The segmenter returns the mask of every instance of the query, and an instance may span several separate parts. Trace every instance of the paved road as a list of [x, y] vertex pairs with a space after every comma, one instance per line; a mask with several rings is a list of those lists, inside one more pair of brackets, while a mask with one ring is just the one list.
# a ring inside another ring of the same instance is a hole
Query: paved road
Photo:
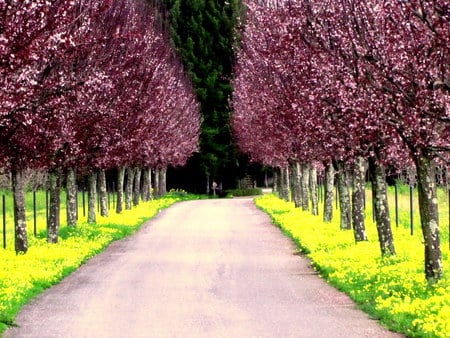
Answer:
[[330, 287], [314, 273], [306, 259], [298, 255], [291, 241], [282, 235], [279, 229], [270, 224], [269, 218], [254, 207], [251, 199], [193, 201], [180, 203], [161, 213], [132, 237], [112, 244], [104, 253], [95, 257], [77, 271], [24, 308], [16, 320], [20, 327], [8, 330], [4, 337], [223, 337], [392, 337], [399, 336], [384, 329], [357, 309], [346, 296]]

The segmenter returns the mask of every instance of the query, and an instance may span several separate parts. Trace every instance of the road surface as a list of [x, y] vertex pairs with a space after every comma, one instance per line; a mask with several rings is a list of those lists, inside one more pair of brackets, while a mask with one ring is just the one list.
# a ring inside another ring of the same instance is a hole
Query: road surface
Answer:
[[162, 212], [133, 236], [114, 243], [103, 253], [95, 257], [60, 283], [32, 301], [15, 319], [19, 327], [8, 330], [4, 337], [229, 337], [396, 337], [400, 335], [389, 332], [356, 308], [348, 297], [327, 285], [311, 268], [308, 260], [296, 254], [295, 246], [270, 221], [269, 217], [257, 209], [250, 198], [191, 201], [177, 204]]

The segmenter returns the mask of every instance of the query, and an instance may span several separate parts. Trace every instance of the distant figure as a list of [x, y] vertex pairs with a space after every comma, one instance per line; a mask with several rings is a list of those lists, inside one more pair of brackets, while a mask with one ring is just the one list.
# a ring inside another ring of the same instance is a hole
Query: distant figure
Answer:
[[215, 196], [216, 194], [217, 184], [214, 180], [212, 184], [213, 195]]

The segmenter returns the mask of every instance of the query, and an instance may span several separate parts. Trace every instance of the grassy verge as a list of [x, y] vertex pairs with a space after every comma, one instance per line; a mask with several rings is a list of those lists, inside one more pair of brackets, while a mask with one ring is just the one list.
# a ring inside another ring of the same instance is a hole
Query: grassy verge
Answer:
[[[75, 270], [88, 259], [102, 251], [113, 241], [127, 236], [133, 233], [147, 220], [153, 217], [161, 210], [181, 200], [192, 199], [193, 196], [172, 193], [160, 199], [140, 204], [132, 210], [127, 210], [119, 215], [112, 213], [108, 218], [98, 217], [97, 224], [80, 223], [76, 228], [63, 227], [60, 232], [59, 243], [51, 245], [46, 243], [46, 231], [41, 231], [36, 237], [29, 235], [29, 252], [24, 255], [15, 255], [12, 244], [6, 250], [0, 249], [0, 334], [5, 331], [7, 327], [14, 324], [14, 319], [19, 310], [34, 297], [50, 286], [55, 284]], [[39, 217], [39, 223], [45, 223], [45, 211], [40, 210]]]
[[[358, 303], [361, 308], [376, 318], [389, 328], [412, 337], [449, 337], [450, 327], [450, 271], [448, 242], [448, 230], [445, 224], [442, 228], [442, 248], [445, 274], [443, 279], [434, 286], [428, 285], [424, 277], [424, 266], [423, 247], [418, 215], [416, 218], [417, 230], [411, 237], [408, 221], [400, 222], [399, 227], [393, 227], [397, 256], [381, 259], [375, 226], [370, 217], [367, 217], [366, 226], [368, 231], [369, 241], [355, 244], [352, 231], [343, 231], [339, 229], [339, 215], [336, 209], [333, 223], [323, 223], [321, 216], [315, 216], [295, 208], [293, 204], [281, 200], [272, 194], [256, 198], [256, 205], [269, 214], [277, 225], [294, 240], [301, 250], [311, 258], [314, 266], [332, 285], [345, 292]], [[446, 223], [448, 212], [448, 203], [442, 199], [441, 219]], [[402, 196], [402, 204], [408, 204], [407, 197]], [[370, 206], [366, 214], [371, 215]]]

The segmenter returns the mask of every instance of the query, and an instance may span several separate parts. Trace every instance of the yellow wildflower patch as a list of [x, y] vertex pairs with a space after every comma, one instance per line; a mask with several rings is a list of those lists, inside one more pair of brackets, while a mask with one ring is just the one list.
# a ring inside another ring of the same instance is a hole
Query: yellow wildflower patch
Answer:
[[[82, 221], [76, 228], [61, 228], [58, 244], [48, 244], [44, 232], [37, 237], [29, 235], [29, 251], [23, 255], [16, 255], [11, 244], [6, 250], [0, 249], [0, 333], [6, 329], [7, 325], [11, 325], [17, 312], [33, 297], [45, 289], [58, 282], [88, 259], [103, 250], [108, 244], [137, 230], [142, 223], [155, 215], [160, 210], [167, 207], [180, 200], [180, 196], [167, 195], [167, 197], [143, 203], [131, 210], [126, 210], [121, 214], [111, 213], [110, 217], [98, 217], [97, 224], [89, 224]], [[44, 218], [45, 213], [40, 212]], [[41, 218], [39, 222], [45, 222]]]
[[[273, 195], [266, 195], [256, 199], [256, 204], [271, 216], [274, 222], [298, 244], [301, 250], [311, 258], [313, 266], [333, 285], [349, 294], [365, 311], [380, 319], [382, 323], [391, 329], [415, 337], [450, 337], [450, 273], [444, 269], [449, 269], [448, 229], [441, 229], [444, 276], [437, 284], [431, 286], [426, 281], [424, 273], [424, 252], [418, 216], [415, 221], [417, 229], [411, 237], [408, 220], [403, 219], [399, 227], [392, 225], [397, 256], [382, 259], [375, 223], [367, 216], [366, 225], [369, 241], [355, 243], [352, 231], [341, 230], [339, 224], [339, 211], [335, 209], [334, 222], [324, 223], [321, 217], [315, 216], [294, 207], [293, 203], [286, 202]], [[448, 210], [442, 209], [442, 219], [446, 219]], [[366, 212], [371, 215], [370, 206]], [[368, 207], [372, 204], [368, 201]]]

